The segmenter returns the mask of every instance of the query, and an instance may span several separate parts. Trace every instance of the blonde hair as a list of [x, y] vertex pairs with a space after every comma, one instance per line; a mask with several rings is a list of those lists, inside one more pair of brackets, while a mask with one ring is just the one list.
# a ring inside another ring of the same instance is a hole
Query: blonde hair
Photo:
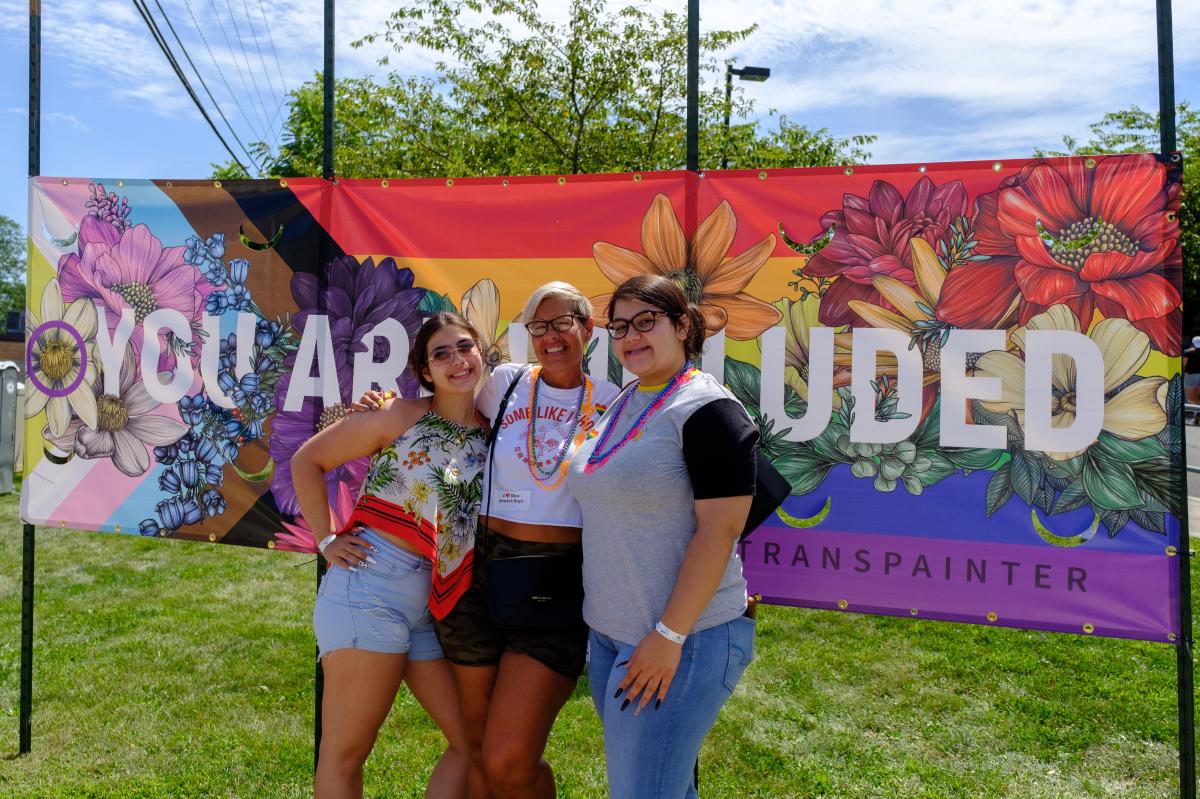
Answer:
[[562, 281], [552, 281], [537, 288], [528, 299], [522, 313], [522, 321], [527, 322], [533, 320], [539, 306], [548, 299], [562, 299], [568, 302], [571, 312], [586, 319], [594, 316], [593, 306], [588, 298], [574, 286]]

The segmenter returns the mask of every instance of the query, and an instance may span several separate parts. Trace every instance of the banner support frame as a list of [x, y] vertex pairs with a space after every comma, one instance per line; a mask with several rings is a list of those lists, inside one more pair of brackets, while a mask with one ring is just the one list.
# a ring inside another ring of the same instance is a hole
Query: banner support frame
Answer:
[[[1180, 784], [1179, 799], [1196, 799], [1196, 774], [1193, 636], [1190, 569], [1191, 547], [1187, 502], [1186, 414], [1180, 413], [1181, 467], [1178, 479], [1180, 503], [1179, 584], [1179, 615], [1180, 633], [1176, 648], [1176, 666]], [[1170, 0], [1156, 0], [1156, 16], [1160, 144], [1162, 158], [1165, 163], [1179, 164], [1175, 112], [1172, 10]]]

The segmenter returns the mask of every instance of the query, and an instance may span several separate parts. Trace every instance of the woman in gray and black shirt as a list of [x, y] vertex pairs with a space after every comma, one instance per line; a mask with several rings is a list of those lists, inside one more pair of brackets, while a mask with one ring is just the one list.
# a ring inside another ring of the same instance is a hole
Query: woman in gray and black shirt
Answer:
[[673, 282], [660, 276], [637, 276], [620, 285], [608, 305], [609, 329], [619, 361], [639, 379], [620, 395], [572, 460], [567, 482], [583, 513], [584, 617], [591, 629], [589, 675], [593, 698], [604, 727], [610, 795], [620, 799], [682, 799], [696, 796], [692, 769], [705, 736], [753, 656], [754, 622], [743, 615], [748, 597], [736, 546], [754, 495], [757, 431], [744, 409], [721, 384], [692, 366], [704, 341], [704, 319]]

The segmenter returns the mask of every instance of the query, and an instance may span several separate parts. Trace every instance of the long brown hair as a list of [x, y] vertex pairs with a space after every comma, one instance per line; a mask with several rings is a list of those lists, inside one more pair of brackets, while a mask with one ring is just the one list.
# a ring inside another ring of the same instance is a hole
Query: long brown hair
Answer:
[[684, 341], [685, 357], [690, 360], [700, 356], [705, 338], [705, 321], [697, 306], [688, 301], [681, 288], [674, 281], [659, 275], [639, 275], [625, 280], [613, 294], [607, 307], [607, 315], [610, 321], [615, 311], [616, 303], [622, 299], [636, 300], [656, 307], [668, 314], [673, 324], [678, 326], [680, 318], [686, 318], [688, 325], [687, 335]]
[[475, 342], [482, 353], [482, 342], [479, 334], [473, 325], [465, 318], [457, 313], [447, 312], [438, 312], [425, 321], [415, 336], [409, 356], [409, 365], [421, 386], [429, 391], [434, 391], [434, 385], [423, 376], [429, 362], [428, 344], [432, 336], [445, 327], [458, 327], [465, 331]]

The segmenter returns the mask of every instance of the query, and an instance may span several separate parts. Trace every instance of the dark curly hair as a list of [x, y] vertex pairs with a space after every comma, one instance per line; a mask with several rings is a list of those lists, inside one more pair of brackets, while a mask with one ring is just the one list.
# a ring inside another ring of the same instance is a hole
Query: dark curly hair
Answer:
[[670, 279], [659, 275], [639, 275], [626, 280], [614, 291], [607, 308], [607, 317], [612, 320], [616, 304], [620, 299], [631, 299], [654, 306], [668, 314], [673, 324], [678, 326], [681, 318], [687, 319], [687, 335], [683, 343], [687, 360], [693, 360], [701, 354], [705, 336], [705, 320], [697, 306], [688, 300], [680, 287]]

